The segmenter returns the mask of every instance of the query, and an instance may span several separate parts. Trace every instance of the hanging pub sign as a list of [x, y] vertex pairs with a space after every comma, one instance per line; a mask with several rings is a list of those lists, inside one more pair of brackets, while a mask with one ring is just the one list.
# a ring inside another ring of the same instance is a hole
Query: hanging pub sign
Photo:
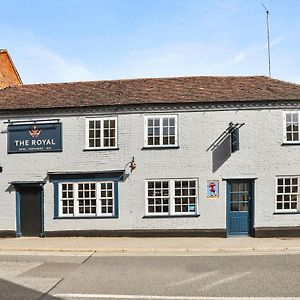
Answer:
[[39, 124], [14, 124], [8, 125], [8, 153], [17, 153], [40, 152], [58, 152], [62, 151], [62, 138], [61, 123], [43, 123]]

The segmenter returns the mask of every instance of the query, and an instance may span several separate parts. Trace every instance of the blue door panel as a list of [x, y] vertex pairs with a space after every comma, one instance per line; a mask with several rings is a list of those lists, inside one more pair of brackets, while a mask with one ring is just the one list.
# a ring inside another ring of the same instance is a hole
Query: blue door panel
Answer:
[[253, 181], [249, 180], [231, 180], [227, 182], [227, 235], [248, 235], [251, 233], [252, 225], [252, 215], [253, 193]]
[[230, 234], [248, 234], [249, 230], [249, 227], [248, 216], [240, 216], [232, 214], [230, 216], [230, 226], [229, 224], [230, 230]]

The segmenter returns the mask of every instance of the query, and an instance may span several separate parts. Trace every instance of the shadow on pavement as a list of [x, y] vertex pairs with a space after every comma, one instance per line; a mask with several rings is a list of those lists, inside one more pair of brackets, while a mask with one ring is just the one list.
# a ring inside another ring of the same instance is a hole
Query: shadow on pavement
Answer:
[[42, 293], [38, 291], [18, 285], [14, 283], [1, 279], [0, 280], [0, 299], [11, 300], [25, 300], [29, 299], [32, 300], [36, 299], [51, 300], [55, 300], [62, 299], [49, 295], [45, 295]]

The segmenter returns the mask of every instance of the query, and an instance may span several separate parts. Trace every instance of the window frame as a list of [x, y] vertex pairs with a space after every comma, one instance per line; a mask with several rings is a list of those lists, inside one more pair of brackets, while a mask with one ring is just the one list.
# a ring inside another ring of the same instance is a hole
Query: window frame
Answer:
[[[74, 181], [70, 180], [63, 180], [56, 183], [58, 188], [57, 193], [58, 200], [57, 198], [58, 209], [56, 218], [68, 218], [73, 219], [84, 218], [82, 219], [89, 218], [111, 218], [118, 217], [118, 182], [112, 179], [104, 179], [86, 180], [78, 180]], [[78, 186], [80, 184], [92, 184], [95, 183], [96, 187], [96, 213], [87, 213], [79, 214], [79, 207]], [[102, 204], [101, 206], [102, 201], [100, 196], [101, 188], [102, 183], [112, 183], [112, 198], [113, 208], [112, 213], [101, 213]], [[63, 214], [63, 207], [62, 203], [64, 199], [62, 196], [62, 184], [73, 184], [73, 214], [67, 213], [69, 214]]]
[[[283, 139], [285, 144], [300, 144], [300, 111], [284, 111], [283, 114]], [[287, 125], [286, 127], [287, 119], [287, 114], [291, 114], [294, 113], [298, 114], [298, 140], [294, 141], [288, 141], [287, 138]]]
[[[144, 116], [144, 148], [171, 148], [178, 147], [178, 115], [176, 114], [164, 114], [160, 115], [148, 115]], [[175, 120], [175, 143], [173, 144], [163, 144], [163, 118], [174, 118]], [[151, 119], [156, 119], [154, 118], [159, 118], [160, 122], [159, 129], [159, 137], [160, 141], [159, 145], [148, 145], [148, 120]]]
[[[276, 180], [275, 184], [276, 188], [275, 193], [275, 213], [288, 214], [299, 213], [300, 211], [300, 188], [300, 176], [298, 175], [287, 175], [283, 176], [276, 176], [275, 179]], [[278, 209], [277, 206], [277, 196], [279, 195], [283, 195], [287, 194], [290, 195], [295, 193], [278, 193], [278, 179], [285, 179], [287, 178], [291, 179], [293, 178], [297, 178], [298, 180], [298, 184], [297, 203], [297, 208], [295, 209], [284, 209], [284, 201], [282, 201], [283, 205], [283, 207], [282, 209]]]
[[[118, 149], [118, 117], [86, 117], [85, 120], [85, 149], [88, 150], [101, 150]], [[100, 147], [90, 147], [89, 144], [89, 129], [90, 131], [89, 125], [89, 121], [100, 121], [100, 128], [101, 132], [100, 139]], [[115, 146], [104, 146], [104, 121], [110, 121], [112, 120], [116, 121], [115, 122]]]
[[[148, 217], [170, 217], [175, 216], [173, 217], [195, 216], [199, 215], [199, 187], [198, 178], [171, 178], [163, 179], [165, 178], [150, 179], [146, 179], [145, 182], [145, 216]], [[168, 182], [169, 196], [169, 211], [167, 212], [163, 212], [159, 213], [155, 212], [153, 213], [148, 211], [148, 182], [164, 182], [166, 181]], [[196, 193], [195, 196], [195, 211], [193, 212], [175, 212], [175, 181], [195, 181], [195, 189]]]

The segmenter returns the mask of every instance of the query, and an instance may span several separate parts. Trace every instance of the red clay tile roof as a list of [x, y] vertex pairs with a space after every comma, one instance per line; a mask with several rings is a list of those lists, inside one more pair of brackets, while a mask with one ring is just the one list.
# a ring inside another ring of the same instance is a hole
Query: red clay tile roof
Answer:
[[211, 77], [201, 76], [199, 77], [157, 78], [141, 79], [119, 80], [44, 84], [22, 85], [14, 87], [10, 87], [0, 90], [0, 110], [11, 109], [63, 108], [68, 107], [79, 107], [113, 105], [156, 104], [201, 103], [209, 102], [250, 101], [300, 100], [300, 85], [277, 80], [262, 76], [234, 77], [235, 76], [221, 77]]

